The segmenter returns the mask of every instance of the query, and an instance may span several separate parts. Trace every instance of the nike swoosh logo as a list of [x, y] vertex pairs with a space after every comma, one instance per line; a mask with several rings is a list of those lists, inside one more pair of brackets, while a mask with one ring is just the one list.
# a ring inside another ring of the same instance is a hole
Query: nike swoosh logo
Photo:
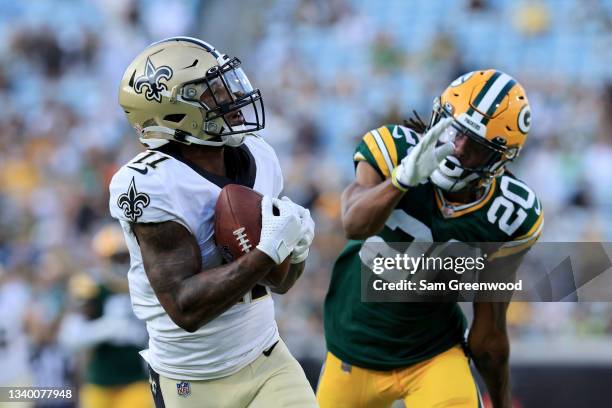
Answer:
[[141, 174], [146, 175], [148, 172], [148, 167], [144, 167], [146, 168], [143, 170], [129, 166], [126, 166], [129, 168]]

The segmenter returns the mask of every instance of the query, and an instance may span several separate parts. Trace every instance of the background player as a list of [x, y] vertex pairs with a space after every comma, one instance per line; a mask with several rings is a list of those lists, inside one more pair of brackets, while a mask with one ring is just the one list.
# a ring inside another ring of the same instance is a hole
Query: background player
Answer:
[[[356, 167], [355, 181], [345, 189], [342, 198], [342, 219], [345, 232], [350, 241], [336, 262], [325, 304], [325, 330], [328, 353], [317, 394], [321, 407], [388, 407], [395, 399], [404, 399], [407, 407], [479, 407], [479, 397], [463, 346], [466, 321], [458, 305], [454, 303], [365, 303], [360, 300], [360, 270], [367, 242], [445, 242], [452, 240], [467, 242], [506, 242], [495, 254], [499, 263], [515, 262], [507, 256], [520, 256], [539, 238], [543, 223], [543, 213], [538, 199], [528, 187], [505, 170], [506, 164], [515, 158], [524, 144], [530, 127], [530, 108], [523, 88], [511, 76], [496, 70], [482, 70], [468, 73], [453, 81], [435, 102], [429, 127], [418, 120], [411, 121], [410, 126], [425, 134], [420, 135], [410, 128], [394, 125], [380, 127], [369, 132], [364, 136], [354, 156]], [[507, 303], [474, 303], [474, 318], [467, 344], [469, 352], [488, 387], [494, 407], [510, 407], [510, 394], [508, 362], [509, 348], [505, 319]]]
[[[263, 101], [259, 90], [252, 88], [237, 59], [227, 57], [205, 42], [187, 37], [174, 37], [155, 43], [145, 49], [127, 68], [121, 82], [119, 99], [130, 123], [150, 149], [138, 155], [115, 174], [110, 186], [110, 212], [122, 225], [131, 257], [130, 288], [135, 314], [146, 321], [150, 339], [149, 348], [142, 353], [150, 367], [152, 390], [157, 407], [311, 407], [316, 405], [314, 395], [301, 368], [279, 338], [270, 291], [286, 292], [302, 272], [315, 229], [308, 211], [286, 199], [276, 199], [283, 187], [282, 173], [273, 149], [253, 132], [264, 127]], [[230, 183], [246, 185], [262, 193], [262, 231], [258, 247], [232, 263], [224, 264], [214, 241], [214, 207], [221, 188]], [[283, 262], [288, 256], [291, 263], [288, 277], [279, 287], [269, 288], [258, 284], [274, 266]]]
[[144, 325], [133, 315], [128, 290], [127, 273], [129, 269], [129, 255], [120, 226], [115, 223], [102, 226], [93, 238], [93, 251], [101, 261], [101, 268], [74, 275], [70, 278], [69, 285], [72, 308], [63, 319], [59, 335], [60, 343], [73, 355], [83, 355], [85, 363], [84, 383], [79, 392], [80, 406], [90, 408], [147, 408], [152, 407], [148, 380], [144, 364], [138, 353], [147, 344], [147, 334]]

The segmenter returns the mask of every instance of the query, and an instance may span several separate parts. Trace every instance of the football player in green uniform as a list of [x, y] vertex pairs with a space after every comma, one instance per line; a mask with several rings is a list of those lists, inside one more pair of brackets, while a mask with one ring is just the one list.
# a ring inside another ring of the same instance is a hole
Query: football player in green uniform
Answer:
[[62, 323], [59, 336], [61, 344], [76, 355], [82, 354], [85, 359], [83, 382], [79, 391], [80, 406], [87, 408], [153, 408], [153, 402], [145, 368], [139, 352], [147, 343], [146, 327], [133, 315], [128, 288], [127, 274], [129, 269], [130, 258], [121, 227], [114, 223], [103, 226], [92, 238], [92, 250], [99, 259], [100, 267], [95, 270], [76, 274], [71, 277], [68, 287], [71, 299], [74, 305], [73, 310], [66, 314]]
[[492, 262], [516, 262], [539, 237], [543, 224], [543, 213], [540, 202], [532, 190], [505, 169], [507, 163], [516, 158], [527, 138], [531, 120], [529, 104], [523, 87], [509, 75], [496, 70], [482, 70], [468, 73], [455, 80], [436, 100], [429, 125], [413, 120], [405, 126], [384, 126], [366, 133], [355, 152], [356, 177], [342, 195], [342, 222], [349, 242], [336, 261], [325, 303], [325, 331], [328, 353], [317, 392], [321, 408], [362, 407], [389, 407], [396, 399], [403, 399], [408, 408], [441, 407], [480, 407], [480, 397], [469, 367], [469, 355], [485, 381], [494, 407], [511, 407], [508, 360], [510, 347], [505, 322], [507, 303], [474, 302], [474, 319], [466, 342], [467, 321], [457, 303], [361, 302], [361, 248], [367, 242], [446, 242], [452, 240], [464, 242], [496, 242], [504, 244], [488, 259]]

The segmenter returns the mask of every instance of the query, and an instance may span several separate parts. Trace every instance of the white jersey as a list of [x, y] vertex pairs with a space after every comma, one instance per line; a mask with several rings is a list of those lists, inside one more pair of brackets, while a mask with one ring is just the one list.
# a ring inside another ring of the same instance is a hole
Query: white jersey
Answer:
[[265, 195], [277, 197], [283, 187], [283, 180], [278, 160], [272, 148], [257, 135], [246, 136], [244, 144], [237, 148], [226, 148], [227, 163], [233, 165], [234, 180], [209, 173], [194, 166], [178, 154], [172, 141], [158, 149], [143, 152], [121, 168], [114, 176], [110, 185], [110, 214], [121, 222], [131, 257], [131, 265], [128, 275], [132, 306], [137, 317], [145, 321], [149, 335], [149, 348], [141, 353], [155, 371], [170, 378], [197, 380], [218, 378], [232, 374], [253, 361], [279, 338], [272, 299], [269, 294], [251, 301], [249, 296], [192, 334], [183, 330], [172, 321], [159, 302], [149, 282], [143, 266], [141, 252], [135, 236], [131, 230], [130, 223], [150, 223], [173, 221], [181, 224], [194, 235], [199, 245], [204, 269], [216, 267], [222, 263], [222, 258], [214, 242], [214, 208], [222, 187], [232, 183], [243, 184]]

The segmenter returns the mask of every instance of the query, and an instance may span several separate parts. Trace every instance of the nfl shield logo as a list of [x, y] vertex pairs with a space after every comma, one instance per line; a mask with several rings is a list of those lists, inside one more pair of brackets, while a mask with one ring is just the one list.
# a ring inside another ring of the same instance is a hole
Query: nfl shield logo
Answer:
[[190, 385], [188, 382], [181, 382], [177, 383], [177, 394], [182, 397], [187, 397], [191, 394]]

